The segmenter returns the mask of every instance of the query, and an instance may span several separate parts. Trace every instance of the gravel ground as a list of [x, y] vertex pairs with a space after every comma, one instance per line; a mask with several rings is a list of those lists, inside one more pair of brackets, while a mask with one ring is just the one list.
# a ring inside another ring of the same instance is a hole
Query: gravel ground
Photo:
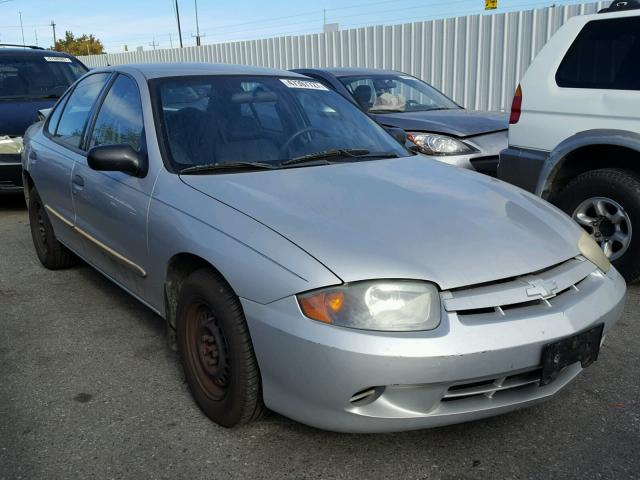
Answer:
[[38, 262], [30, 238], [27, 214], [20, 198], [0, 197], [0, 468], [0, 479], [145, 478], [376, 478], [430, 479], [489, 478], [513, 479], [572, 478], [640, 478], [640, 351], [639, 286], [630, 287], [626, 314], [608, 338], [598, 362], [589, 368], [568, 388], [551, 402], [493, 419], [444, 428], [386, 435], [349, 435], [318, 431], [274, 414], [257, 423], [233, 431], [220, 428], [203, 416], [190, 398], [176, 355], [165, 346], [163, 321], [86, 265], [59, 272], [46, 271]]

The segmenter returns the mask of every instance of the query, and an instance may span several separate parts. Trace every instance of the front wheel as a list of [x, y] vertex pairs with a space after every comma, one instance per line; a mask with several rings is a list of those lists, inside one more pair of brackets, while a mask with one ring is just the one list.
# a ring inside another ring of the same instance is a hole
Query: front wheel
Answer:
[[179, 297], [176, 324], [178, 347], [187, 381], [196, 402], [203, 412], [216, 423], [226, 428], [247, 423], [261, 416], [264, 409], [262, 399], [260, 375], [247, 325], [239, 300], [225, 281], [213, 271], [202, 269], [194, 272], [184, 281]]
[[618, 169], [601, 169], [587, 172], [573, 179], [558, 195], [555, 203], [587, 231], [602, 248], [607, 256], [628, 283], [640, 277], [640, 179], [634, 172]]

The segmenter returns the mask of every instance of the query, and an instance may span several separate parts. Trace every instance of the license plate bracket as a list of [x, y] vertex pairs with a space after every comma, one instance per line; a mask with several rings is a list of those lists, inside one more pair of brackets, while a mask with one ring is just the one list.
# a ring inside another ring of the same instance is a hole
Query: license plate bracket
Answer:
[[543, 350], [542, 355], [542, 369], [540, 382], [540, 386], [544, 386], [554, 381], [561, 371], [568, 366], [579, 362], [584, 369], [598, 359], [604, 324], [600, 324], [595, 327], [577, 334], [546, 345]]

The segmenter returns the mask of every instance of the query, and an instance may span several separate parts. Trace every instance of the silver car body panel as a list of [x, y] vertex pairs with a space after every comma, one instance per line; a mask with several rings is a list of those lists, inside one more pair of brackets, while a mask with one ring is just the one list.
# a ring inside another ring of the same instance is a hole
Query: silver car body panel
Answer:
[[[195, 65], [118, 66], [137, 81], [141, 94], [150, 171], [143, 180], [116, 172], [88, 172], [84, 156], [66, 149], [42, 133], [42, 123], [28, 130], [22, 166], [47, 206], [56, 235], [65, 245], [161, 315], [165, 316], [165, 287], [168, 265], [179, 255], [195, 256], [211, 264], [224, 276], [242, 302], [261, 372], [266, 406], [304, 423], [340, 431], [390, 431], [434, 426], [493, 415], [549, 398], [580, 372], [579, 364], [569, 367], [552, 383], [542, 388], [531, 382], [545, 344], [603, 322], [607, 331], [621, 315], [626, 285], [613, 267], [606, 276], [578, 254], [577, 243], [582, 231], [565, 215], [539, 198], [494, 179], [418, 156], [397, 159], [231, 174], [180, 176], [165, 170], [158, 145], [146, 80], [155, 76], [228, 73], [272, 75], [274, 71], [231, 66]], [[344, 282], [382, 278], [419, 279], [435, 282], [441, 289], [442, 321], [434, 331], [406, 333], [369, 332], [330, 326], [303, 317], [294, 294]], [[134, 268], [109, 252], [111, 250], [141, 268]], [[74, 176], [81, 173], [85, 184], [79, 185]]]
[[[470, 315], [463, 318], [455, 312], [442, 311], [442, 323], [435, 331], [408, 334], [359, 331], [324, 325], [304, 318], [295, 299], [291, 297], [265, 306], [242, 299], [261, 370], [265, 403], [269, 408], [307, 424], [331, 430], [351, 432], [382, 432], [432, 427], [478, 419], [507, 412], [548, 399], [569, 383], [581, 370], [579, 363], [569, 367], [552, 383], [543, 387], [538, 385], [539, 376], [531, 382], [525, 374], [539, 369], [542, 348], [548, 343], [604, 322], [607, 332], [622, 314], [626, 284], [613, 268], [607, 276], [596, 270], [581, 281], [578, 291], [571, 290], [551, 301], [551, 306], [526, 306], [508, 311], [506, 315]], [[350, 400], [354, 393], [382, 386], [369, 404], [352, 404]], [[459, 398], [449, 396], [468, 383], [476, 393]], [[511, 380], [513, 388], [500, 389], [500, 381], [508, 387]], [[483, 390], [476, 385], [485, 382]]]
[[445, 289], [487, 282], [529, 273], [560, 263], [578, 254], [577, 243], [582, 231], [559, 210], [530, 194], [478, 173], [457, 169], [422, 156], [407, 158], [235, 175], [201, 176], [183, 176], [184, 182], [268, 225], [321, 261], [344, 282], [381, 278], [427, 279]]

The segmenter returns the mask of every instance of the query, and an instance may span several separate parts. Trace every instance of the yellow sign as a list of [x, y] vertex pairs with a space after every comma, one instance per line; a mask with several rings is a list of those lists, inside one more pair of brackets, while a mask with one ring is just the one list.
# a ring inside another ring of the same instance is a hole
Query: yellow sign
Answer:
[[490, 10], [497, 9], [498, 5], [498, 0], [485, 0], [485, 10]]

